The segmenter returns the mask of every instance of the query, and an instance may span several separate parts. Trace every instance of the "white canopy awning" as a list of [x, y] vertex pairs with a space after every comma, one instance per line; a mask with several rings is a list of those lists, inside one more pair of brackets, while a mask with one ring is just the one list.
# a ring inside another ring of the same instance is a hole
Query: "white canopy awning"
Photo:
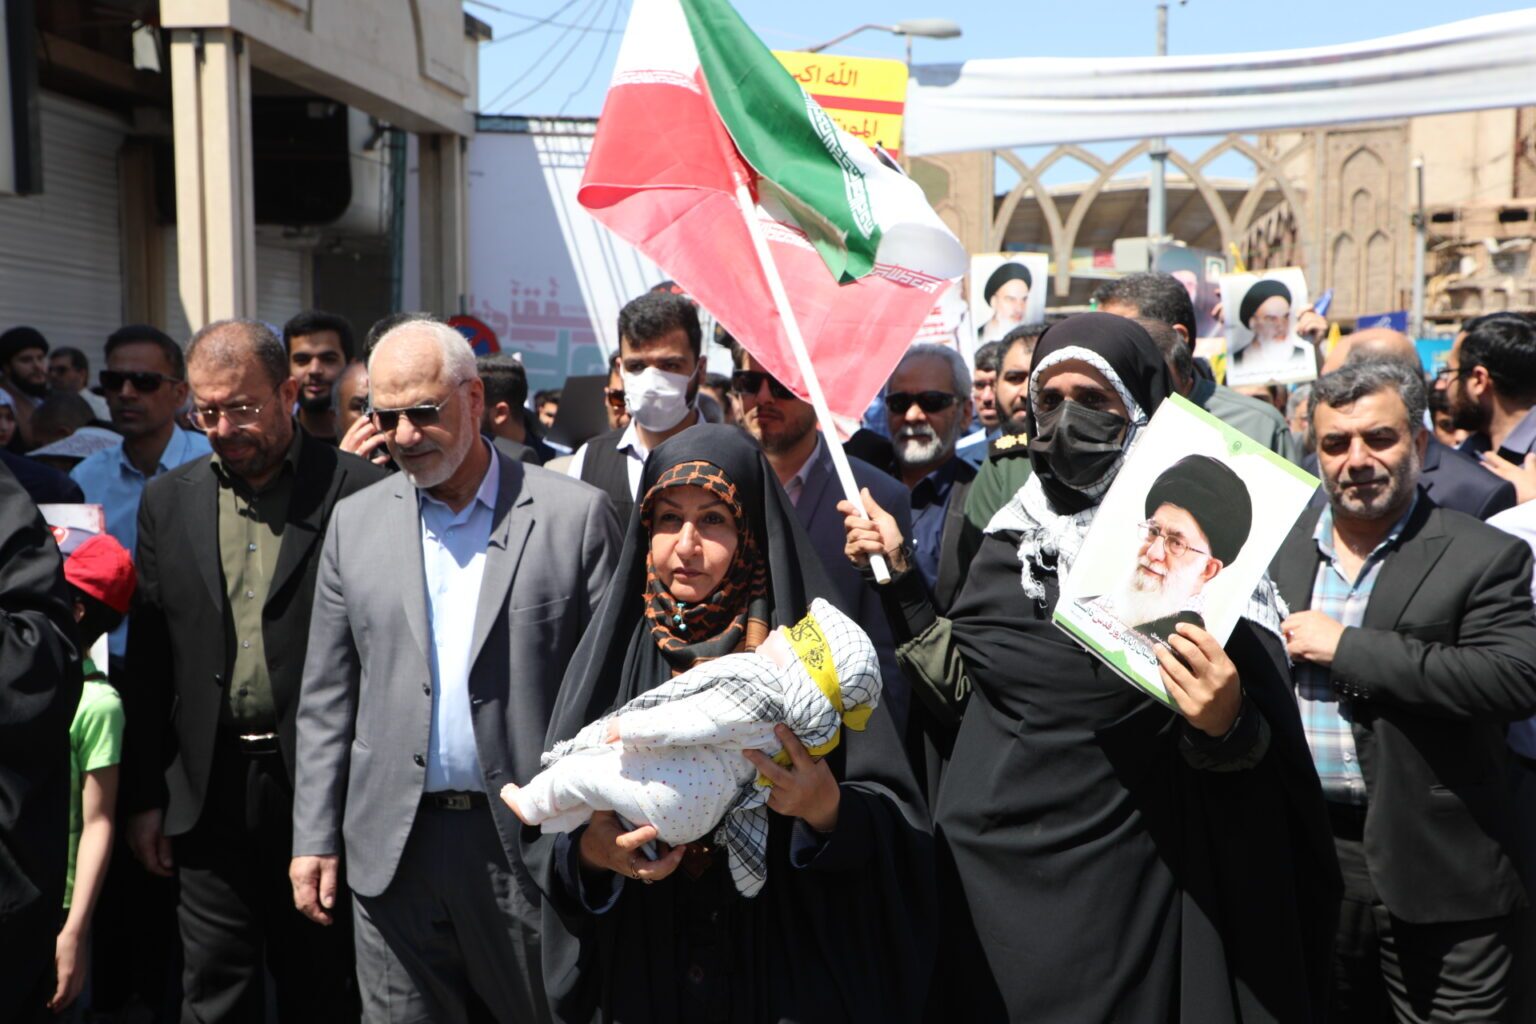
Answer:
[[914, 67], [905, 114], [906, 150], [914, 155], [1047, 144], [1255, 131], [1512, 106], [1536, 104], [1536, 9], [1525, 9], [1359, 43], [1290, 51], [1162, 58], [1012, 58]]

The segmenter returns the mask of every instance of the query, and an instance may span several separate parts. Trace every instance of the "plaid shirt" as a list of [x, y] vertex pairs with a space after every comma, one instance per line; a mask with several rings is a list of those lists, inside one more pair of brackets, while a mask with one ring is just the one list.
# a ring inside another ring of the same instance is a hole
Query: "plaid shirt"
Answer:
[[[1330, 668], [1298, 660], [1293, 668], [1301, 720], [1325, 796], [1328, 800], [1362, 806], [1367, 802], [1366, 791], [1352, 732], [1352, 707], [1334, 691]], [[1322, 557], [1315, 578], [1310, 609], [1323, 613], [1346, 627], [1361, 627], [1376, 579], [1389, 553], [1393, 549], [1418, 500], [1417, 495], [1383, 541], [1365, 559], [1355, 580], [1349, 580], [1340, 569], [1334, 544], [1331, 507], [1322, 511], [1313, 536]]]

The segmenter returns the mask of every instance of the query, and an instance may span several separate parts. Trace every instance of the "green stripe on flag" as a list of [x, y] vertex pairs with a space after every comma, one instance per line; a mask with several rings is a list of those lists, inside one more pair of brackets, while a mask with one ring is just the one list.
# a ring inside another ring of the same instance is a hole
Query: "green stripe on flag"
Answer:
[[835, 277], [844, 283], [861, 278], [873, 269], [881, 235], [866, 174], [843, 144], [834, 122], [724, 0], [680, 0], [713, 102], [737, 149], [760, 177], [759, 189], [781, 201], [808, 236]]

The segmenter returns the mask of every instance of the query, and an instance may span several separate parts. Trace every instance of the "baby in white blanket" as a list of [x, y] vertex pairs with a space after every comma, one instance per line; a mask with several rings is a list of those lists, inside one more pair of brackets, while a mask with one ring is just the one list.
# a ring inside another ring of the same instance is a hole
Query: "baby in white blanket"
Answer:
[[878, 702], [881, 682], [877, 657], [867, 634], [825, 600], [815, 599], [801, 622], [774, 630], [756, 651], [728, 655], [696, 666], [590, 724], [543, 756], [544, 769], [524, 787], [506, 786], [501, 795], [522, 821], [547, 833], [572, 831], [588, 821], [595, 810], [612, 810], [634, 825], [653, 824], [660, 840], [674, 846], [699, 840], [714, 830], [716, 841], [726, 849], [737, 889], [750, 897], [760, 889], [766, 876], [767, 786], [741, 751], [760, 750], [787, 764], [788, 757], [772, 731], [780, 723], [787, 725], [815, 757], [836, 747], [842, 723], [861, 731]]

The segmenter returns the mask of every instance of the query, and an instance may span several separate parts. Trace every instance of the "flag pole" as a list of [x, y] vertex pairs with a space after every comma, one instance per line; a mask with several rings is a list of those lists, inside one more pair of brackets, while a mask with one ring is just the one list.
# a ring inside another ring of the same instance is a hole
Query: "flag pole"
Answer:
[[[756, 205], [747, 182], [738, 175], [736, 183], [736, 199], [745, 221], [796, 362], [831, 455], [834, 467], [846, 498], [867, 519], [867, 513], [847, 456], [838, 440], [835, 420], [827, 402], [783, 284], [756, 213]], [[874, 554], [870, 556], [870, 566], [878, 582], [884, 584], [892, 580], [884, 555]]]

